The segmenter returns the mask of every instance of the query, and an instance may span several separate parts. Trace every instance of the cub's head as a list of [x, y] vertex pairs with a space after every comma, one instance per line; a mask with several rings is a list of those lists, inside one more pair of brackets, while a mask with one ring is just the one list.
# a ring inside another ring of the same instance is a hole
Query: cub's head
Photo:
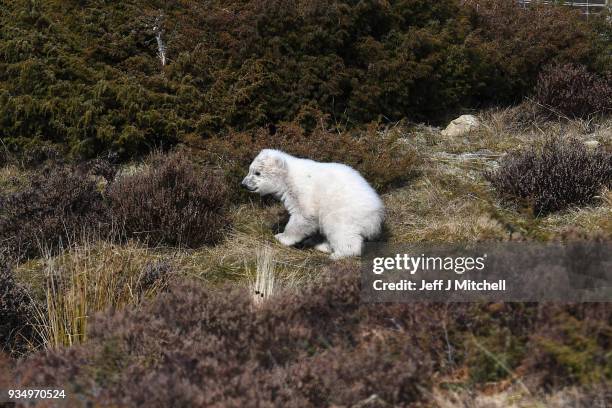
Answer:
[[285, 183], [287, 168], [287, 155], [281, 151], [269, 149], [263, 149], [257, 156], [250, 165], [248, 174], [243, 180], [241, 184], [250, 191], [261, 195], [276, 194], [281, 194], [287, 188]]

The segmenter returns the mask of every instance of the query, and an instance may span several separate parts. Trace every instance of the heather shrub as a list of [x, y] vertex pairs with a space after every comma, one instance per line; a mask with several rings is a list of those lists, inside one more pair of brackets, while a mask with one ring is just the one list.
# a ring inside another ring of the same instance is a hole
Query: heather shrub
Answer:
[[402, 335], [389, 334], [383, 341], [374, 339], [363, 342], [356, 348], [337, 347], [326, 350], [302, 362], [295, 364], [289, 372], [287, 382], [297, 389], [296, 393], [311, 406], [316, 407], [331, 405], [350, 406], [367, 403], [367, 406], [385, 406], [391, 402], [395, 406], [407, 406], [413, 401], [424, 400], [421, 388], [426, 381], [414, 381], [422, 374], [430, 371], [430, 366], [417, 360], [414, 353], [416, 349], [404, 340]]
[[0, 386], [3, 389], [10, 389], [14, 384], [14, 379], [12, 371], [13, 367], [12, 361], [0, 351]]
[[572, 117], [584, 117], [595, 114], [603, 115], [612, 113], [612, 75], [601, 76], [587, 71], [584, 66], [568, 64], [562, 65], [552, 65], [544, 68], [539, 75], [535, 91], [535, 100], [541, 104], [552, 109], [554, 113]]
[[[361, 132], [335, 132], [316, 128], [311, 132], [304, 131], [299, 125], [293, 124], [280, 125], [272, 135], [267, 128], [262, 128], [255, 132], [235, 132], [223, 137], [214, 138], [204, 141], [190, 141], [190, 145], [198, 148], [199, 154], [206, 161], [222, 168], [227, 172], [230, 186], [239, 191], [241, 181], [248, 171], [249, 165], [262, 148], [276, 148], [296, 156], [326, 162], [340, 162], [354, 167], [379, 191], [383, 192], [399, 185], [415, 176], [419, 162], [418, 156], [415, 150], [398, 140], [400, 133], [378, 131], [373, 125]], [[244, 198], [247, 193], [242, 193]]]
[[511, 153], [503, 159], [498, 169], [485, 175], [503, 198], [530, 206], [537, 217], [572, 206], [586, 205], [593, 202], [602, 189], [612, 185], [612, 154], [603, 150], [590, 151], [580, 141], [571, 139], [550, 138], [540, 147], [534, 146]]
[[[130, 309], [101, 318], [93, 325], [88, 346], [56, 351], [34, 358], [22, 369], [23, 383], [69, 384], [79, 396], [87, 400], [113, 405], [182, 406], [254, 406], [259, 405], [301, 407], [341, 404], [354, 405], [376, 394], [381, 401], [394, 406], [404, 406], [424, 399], [422, 388], [428, 384], [431, 365], [420, 350], [421, 343], [408, 340], [416, 333], [425, 333], [420, 329], [397, 332], [382, 311], [369, 322], [367, 310], [360, 306], [358, 281], [355, 268], [340, 268], [329, 280], [330, 285], [315, 285], [297, 296], [291, 293], [259, 308], [253, 308], [250, 297], [244, 290], [228, 287], [206, 288], [194, 283], [175, 285], [142, 309]], [[96, 395], [87, 390], [99, 389]]]
[[[359, 269], [351, 266], [330, 268], [322, 282], [315, 282], [295, 292], [278, 293], [255, 308], [246, 289], [229, 286], [207, 287], [195, 282], [173, 283], [167, 291], [137, 308], [131, 307], [99, 316], [90, 327], [88, 345], [56, 350], [35, 356], [20, 367], [21, 385], [58, 384], [71, 387], [71, 394], [96, 405], [199, 406], [272, 406], [307, 407], [330, 406], [411, 406], [428, 401], [434, 371], [444, 378], [456, 378], [457, 373], [468, 373], [476, 385], [512, 378], [507, 369], [519, 371], [525, 366], [534, 367], [529, 373], [545, 383], [562, 380], [564, 384], [598, 384], [601, 375], [586, 377], [584, 382], [564, 372], [573, 368], [574, 360], [544, 358], [533, 360], [533, 347], [540, 347], [539, 338], [555, 339], [563, 353], [575, 353], [600, 373], [607, 371], [605, 348], [610, 339], [610, 309], [604, 305], [556, 306], [533, 304], [364, 304], [360, 302]], [[571, 316], [579, 334], [594, 330], [594, 344], [582, 349], [582, 334], [567, 342], [564, 322], [553, 317], [559, 313]], [[510, 360], [501, 353], [512, 353]]]
[[227, 208], [229, 204], [227, 191], [223, 180], [209, 169], [200, 169], [192, 163], [184, 153], [178, 152], [165, 155], [160, 153], [152, 154], [145, 168], [132, 174], [127, 174], [117, 178], [107, 189], [107, 197], [114, 218], [127, 237], [139, 239], [152, 245], [162, 244], [192, 247], [215, 243], [221, 239], [223, 230], [228, 224]]
[[108, 229], [108, 214], [101, 190], [95, 177], [79, 172], [68, 166], [55, 166], [45, 168], [32, 176], [29, 185], [23, 189], [0, 197], [0, 238], [13, 254], [18, 257], [29, 257], [38, 255], [46, 251], [53, 251], [72, 240], [80, 239], [87, 230], [102, 233]]
[[12, 270], [3, 264], [0, 264], [0, 353], [5, 352], [15, 356], [22, 354], [27, 351], [29, 344], [36, 342], [37, 337], [37, 333], [33, 325], [36, 314], [36, 309], [33, 301], [25, 287], [18, 283], [15, 279]]

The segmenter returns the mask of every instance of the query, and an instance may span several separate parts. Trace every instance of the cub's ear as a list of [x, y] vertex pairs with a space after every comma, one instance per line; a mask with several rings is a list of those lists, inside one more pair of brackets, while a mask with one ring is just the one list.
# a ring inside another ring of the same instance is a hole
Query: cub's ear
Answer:
[[285, 159], [281, 153], [277, 151], [270, 149], [264, 149], [259, 153], [258, 158], [263, 161], [266, 165], [276, 169], [285, 170], [287, 169], [287, 164]]
[[274, 167], [280, 169], [285, 170], [287, 169], [287, 165], [286, 161], [283, 157], [275, 156], [272, 159]]

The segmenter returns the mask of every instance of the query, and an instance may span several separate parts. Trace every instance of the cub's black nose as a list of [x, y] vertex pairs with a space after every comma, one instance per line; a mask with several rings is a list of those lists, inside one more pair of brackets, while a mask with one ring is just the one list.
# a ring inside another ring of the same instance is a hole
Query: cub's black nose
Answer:
[[247, 185], [249, 184], [246, 183], [246, 179], [243, 179], [241, 183], [241, 186], [246, 189], [250, 191], [253, 191], [253, 189]]

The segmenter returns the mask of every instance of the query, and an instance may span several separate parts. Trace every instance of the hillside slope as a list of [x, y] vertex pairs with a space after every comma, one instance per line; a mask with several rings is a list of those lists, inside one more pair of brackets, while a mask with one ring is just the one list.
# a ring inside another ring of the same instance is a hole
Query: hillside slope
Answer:
[[[336, 0], [332, 2], [287, 0], [194, 2], [178, 0], [168, 2], [133, 0], [123, 2], [3, 0], [0, 23], [0, 136], [12, 150], [51, 141], [77, 157], [88, 157], [109, 151], [127, 158], [154, 148], [171, 146], [187, 134], [205, 138], [232, 129], [243, 130], [284, 121], [298, 121], [307, 131], [325, 114], [338, 127], [353, 127], [373, 121], [436, 121], [461, 108], [516, 101], [531, 90], [541, 66], [555, 60], [582, 63], [595, 70], [603, 70], [604, 37], [597, 35], [594, 27], [566, 8], [518, 8], [514, 1], [482, 2], [476, 7], [454, 0], [433, 3], [416, 0], [392, 2]], [[156, 33], [161, 36], [167, 61], [165, 67], [160, 63]]]

